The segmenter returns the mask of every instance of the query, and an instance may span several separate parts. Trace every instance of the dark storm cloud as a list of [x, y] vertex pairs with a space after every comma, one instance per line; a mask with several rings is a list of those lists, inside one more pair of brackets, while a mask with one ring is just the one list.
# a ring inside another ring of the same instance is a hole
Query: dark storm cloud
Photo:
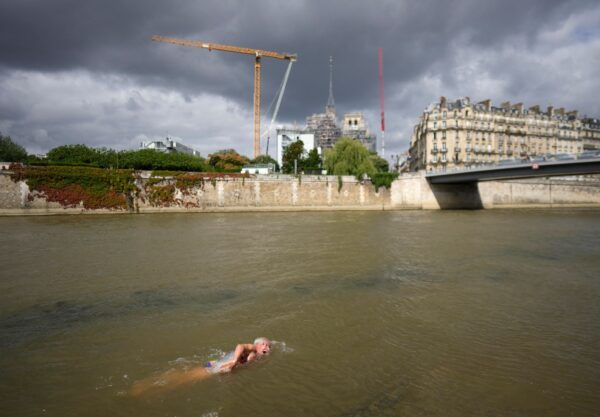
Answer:
[[[335, 1], [331, 2], [303, 1], [181, 1], [133, 0], [127, 1], [5, 0], [0, 5], [3, 23], [0, 27], [0, 77], [19, 71], [32, 71], [49, 75], [71, 71], [122, 77], [143, 88], [155, 87], [165, 91], [176, 90], [189, 99], [205, 92], [224, 97], [247, 109], [252, 104], [252, 58], [151, 42], [149, 36], [156, 34], [297, 53], [299, 59], [292, 72], [282, 111], [282, 119], [303, 122], [306, 115], [321, 111], [327, 99], [329, 54], [335, 57], [335, 96], [339, 111], [360, 110], [377, 114], [377, 47], [384, 48], [387, 105], [390, 127], [402, 132], [403, 141], [410, 133], [410, 126], [399, 125], [418, 118], [420, 110], [441, 94], [487, 94], [483, 87], [490, 84], [477, 79], [478, 71], [501, 86], [498, 91], [488, 91], [489, 96], [508, 94], [497, 99], [534, 100], [538, 97], [518, 97], [535, 78], [535, 60], [510, 63], [511, 51], [526, 51], [533, 56], [544, 53], [538, 49], [540, 33], [556, 30], [572, 16], [598, 10], [597, 1], [514, 0], [494, 1], [461, 0], [451, 1]], [[285, 70], [285, 63], [265, 59], [263, 67], [263, 105], [268, 106]], [[16, 105], [12, 108], [0, 99], [1, 118], [17, 123], [23, 109]], [[133, 113], [142, 105], [133, 98], [124, 101], [126, 110]], [[539, 85], [533, 91], [542, 91], [542, 99], [551, 99], [546, 86]], [[584, 97], [581, 101], [586, 105], [592, 101]]]

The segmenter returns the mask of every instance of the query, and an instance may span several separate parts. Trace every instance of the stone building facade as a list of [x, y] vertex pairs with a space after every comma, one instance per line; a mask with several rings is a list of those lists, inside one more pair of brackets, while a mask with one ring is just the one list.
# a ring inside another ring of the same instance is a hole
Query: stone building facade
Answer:
[[342, 136], [349, 137], [359, 140], [369, 151], [376, 152], [376, 137], [370, 133], [367, 123], [362, 113], [358, 112], [345, 113], [342, 123]]
[[522, 103], [512, 104], [508, 102], [502, 103], [499, 107], [493, 106], [489, 99], [473, 104], [468, 97], [460, 98], [453, 102], [448, 102], [445, 97], [441, 97], [439, 102], [431, 104], [423, 113], [418, 124], [414, 127], [409, 151], [410, 157], [409, 170], [438, 170], [496, 163], [500, 160], [532, 158], [549, 154], [580, 153], [586, 150], [600, 149], [600, 119], [578, 118], [578, 112], [548, 107], [546, 111], [541, 111], [538, 105], [526, 109]]

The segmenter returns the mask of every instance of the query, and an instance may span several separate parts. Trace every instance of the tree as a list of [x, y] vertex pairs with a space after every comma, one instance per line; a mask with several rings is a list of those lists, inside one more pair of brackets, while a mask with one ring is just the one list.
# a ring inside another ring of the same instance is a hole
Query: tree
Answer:
[[243, 166], [249, 164], [250, 160], [246, 157], [237, 153], [234, 149], [228, 149], [227, 150], [219, 151], [215, 153], [209, 155], [209, 164], [216, 170], [222, 172], [240, 172]]
[[288, 145], [285, 149], [282, 159], [282, 172], [287, 174], [294, 173], [295, 161], [297, 161], [298, 173], [302, 170], [303, 165], [304, 143], [300, 140], [296, 140], [296, 141]]
[[82, 144], [77, 144], [73, 145], [64, 145], [51, 149], [47, 154], [47, 158], [50, 163], [75, 164], [83, 164], [98, 165], [98, 151], [95, 149]]
[[347, 137], [343, 137], [338, 140], [333, 148], [326, 151], [324, 158], [324, 164], [329, 174], [338, 175], [353, 175], [361, 180], [365, 174], [369, 177], [377, 172], [370, 157], [369, 151], [364, 147], [360, 141]]
[[377, 172], [388, 172], [389, 170], [389, 164], [387, 160], [381, 157], [375, 153], [371, 153], [370, 158]]
[[260, 155], [250, 161], [251, 164], [272, 164], [274, 165], [276, 170], [278, 171], [279, 169], [279, 165], [275, 159], [268, 155]]
[[303, 165], [304, 169], [311, 170], [318, 170], [321, 168], [322, 164], [322, 160], [316, 148], [313, 148], [313, 149], [309, 151], [308, 156], [305, 160]]
[[25, 149], [20, 145], [12, 141], [11, 136], [4, 136], [0, 133], [0, 161], [7, 162], [24, 162], [27, 158], [27, 153]]

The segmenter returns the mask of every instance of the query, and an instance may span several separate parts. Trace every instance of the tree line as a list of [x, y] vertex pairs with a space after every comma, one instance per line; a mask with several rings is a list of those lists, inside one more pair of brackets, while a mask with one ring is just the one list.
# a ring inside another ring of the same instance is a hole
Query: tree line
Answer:
[[286, 174], [319, 173], [324, 169], [331, 175], [352, 175], [360, 179], [367, 178], [385, 178], [389, 170], [388, 161], [367, 150], [360, 141], [350, 138], [340, 138], [332, 149], [328, 149], [321, 156], [315, 148], [307, 152], [302, 141], [298, 140], [288, 145], [282, 157], [282, 167], [278, 166], [276, 161], [268, 155], [262, 155], [252, 160], [240, 154], [233, 149], [225, 149], [209, 154], [208, 158], [180, 153], [167, 153], [149, 149], [119, 151], [107, 148], [93, 148], [82, 144], [58, 146], [50, 150], [44, 158], [28, 154], [22, 146], [16, 143], [8, 136], [0, 135], [0, 162], [20, 162], [32, 165], [66, 165], [139, 170], [164, 170], [210, 172], [240, 172], [244, 165], [273, 163], [277, 170]]

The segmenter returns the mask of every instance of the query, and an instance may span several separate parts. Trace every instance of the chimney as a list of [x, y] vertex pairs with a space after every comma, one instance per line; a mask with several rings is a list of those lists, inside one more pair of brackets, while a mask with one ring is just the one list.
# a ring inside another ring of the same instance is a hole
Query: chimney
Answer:
[[501, 105], [502, 109], [507, 110], [509, 110], [511, 106], [511, 105], [510, 101], [506, 101], [508, 102], [503, 102]]
[[577, 119], [578, 117], [578, 110], [573, 110], [568, 112], [567, 111], [567, 116], [573, 116], [573, 118]]
[[552, 106], [548, 106], [547, 110], [547, 114], [550, 118], [554, 116], [554, 107]]
[[535, 106], [531, 106], [528, 110], [533, 113], [538, 114], [540, 114], [540, 106], [538, 105], [533, 105]]
[[486, 111], [490, 111], [491, 109], [491, 101], [489, 98], [478, 103], [484, 105]]
[[559, 108], [554, 111], [555, 114], [560, 116], [564, 116], [565, 112], [564, 113], [564, 108]]
[[443, 108], [447, 108], [447, 102], [446, 97], [442, 96], [440, 98], [440, 107]]

